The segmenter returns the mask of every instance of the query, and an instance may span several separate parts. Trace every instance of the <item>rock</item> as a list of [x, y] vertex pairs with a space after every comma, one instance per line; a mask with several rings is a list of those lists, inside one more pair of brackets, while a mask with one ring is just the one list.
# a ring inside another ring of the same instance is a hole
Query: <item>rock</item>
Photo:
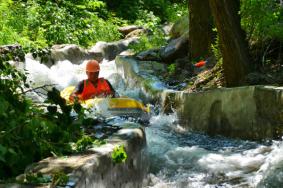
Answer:
[[176, 59], [175, 62], [178, 68], [180, 68], [180, 69], [188, 71], [189, 74], [192, 75], [194, 70], [194, 66], [193, 65], [190, 61], [188, 56], [184, 56], [186, 57]]
[[135, 55], [135, 53], [132, 49], [128, 49], [126, 50], [121, 52], [119, 55], [124, 56], [131, 56]]
[[134, 37], [136, 37], [141, 36], [141, 35], [150, 33], [150, 31], [146, 29], [142, 29], [144, 28], [140, 29], [137, 29], [127, 34], [125, 38], [128, 39]]
[[161, 61], [161, 59], [159, 55], [159, 49], [149, 49], [151, 50], [144, 51], [140, 53], [136, 56], [138, 60], [145, 61]]
[[[134, 188], [142, 187], [142, 183], [147, 173], [148, 166], [146, 154], [144, 149], [146, 145], [146, 139], [144, 129], [139, 124], [133, 123], [125, 123], [120, 126], [126, 127], [114, 134], [111, 138], [107, 139], [107, 144], [96, 147], [89, 148], [88, 150], [83, 153], [79, 153], [74, 155], [70, 155], [66, 157], [50, 157], [42, 160], [27, 167], [25, 171], [27, 173], [42, 173], [45, 177], [50, 176], [56, 172], [60, 172], [68, 177], [68, 183], [63, 187], [72, 187], [76, 188], [87, 187], [96, 187], [119, 188], [129, 187]], [[127, 160], [122, 163], [116, 164], [111, 157], [115, 147], [121, 146], [122, 144], [124, 146], [127, 153]], [[19, 188], [26, 185], [15, 184], [11, 187]], [[43, 185], [45, 187], [54, 187], [51, 182]], [[44, 187], [37, 185], [30, 185], [26, 184], [29, 188], [36, 187]], [[16, 178], [21, 181], [25, 175], [21, 175]], [[0, 185], [0, 187], [9, 187], [10, 185]]]
[[101, 61], [103, 58], [101, 53], [97, 52], [90, 52], [76, 45], [72, 44], [65, 44], [61, 45], [56, 45], [52, 46], [51, 51], [51, 59], [55, 61], [56, 62], [57, 61], [68, 60], [74, 64], [79, 64], [83, 61], [87, 59], [95, 59], [99, 61]]
[[170, 33], [169, 33], [171, 38], [177, 38], [181, 36], [185, 33], [188, 32], [189, 28], [189, 19], [188, 15], [186, 15], [182, 17], [176, 22], [175, 22], [170, 31]]
[[143, 29], [143, 27], [134, 25], [129, 25], [127, 26], [126, 26], [118, 28], [118, 31], [124, 35], [125, 36], [131, 32], [138, 29]]
[[11, 60], [19, 62], [19, 61], [23, 62], [25, 60], [25, 56], [24, 52], [22, 48], [23, 47], [17, 44], [13, 44], [11, 45], [6, 45], [0, 46], [0, 51], [1, 59], [4, 60]]
[[173, 24], [169, 23], [170, 24], [167, 23], [162, 26], [162, 31], [163, 31], [165, 35], [170, 35], [170, 31], [172, 30]]
[[188, 34], [186, 33], [180, 37], [171, 41], [167, 46], [160, 49], [160, 56], [162, 60], [166, 63], [170, 63], [175, 60], [175, 59], [180, 58], [187, 56], [188, 52]]
[[154, 103], [158, 101], [161, 97], [162, 90], [166, 89], [165, 83], [162, 83], [158, 77], [165, 75], [167, 71], [166, 65], [164, 63], [160, 63], [152, 61], [139, 61], [131, 57], [117, 56], [115, 60], [117, 71], [125, 80], [126, 88], [130, 88], [134, 90], [138, 93], [139, 98], [140, 98], [147, 103]]
[[105, 42], [97, 42], [89, 51], [90, 53], [97, 54], [101, 54], [103, 58], [107, 59], [108, 60], [114, 60], [117, 55], [126, 50], [129, 45], [137, 42], [137, 38], [130, 38], [128, 39], [122, 40], [114, 42], [109, 43]]

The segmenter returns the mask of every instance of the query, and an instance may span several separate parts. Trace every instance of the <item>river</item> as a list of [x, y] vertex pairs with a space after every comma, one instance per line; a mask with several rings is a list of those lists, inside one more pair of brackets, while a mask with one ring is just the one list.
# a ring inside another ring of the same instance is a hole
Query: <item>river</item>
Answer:
[[[175, 113], [169, 114], [161, 114], [158, 109], [150, 118], [149, 125], [145, 128], [147, 140], [147, 150], [149, 162], [149, 172], [147, 176], [144, 180], [143, 188], [198, 188], [203, 187], [207, 188], [232, 187], [283, 187], [283, 141], [264, 140], [260, 142], [255, 142], [244, 140], [231, 139], [218, 136], [211, 137], [207, 135], [187, 132], [178, 123], [178, 119]], [[33, 83], [33, 87], [37, 87], [46, 84], [54, 84], [60, 90], [70, 85], [76, 85], [78, 82], [86, 77], [84, 70], [85, 62], [80, 65], [75, 65], [67, 61], [62, 61], [50, 68], [47, 67], [34, 60], [27, 58], [25, 68], [29, 73], [28, 77]], [[138, 92], [134, 90], [127, 90], [123, 82], [116, 73], [115, 61], [102, 61], [101, 70], [100, 77], [104, 77], [108, 79], [120, 95], [125, 95], [139, 100]], [[43, 100], [34, 94], [30, 96], [36, 100]]]

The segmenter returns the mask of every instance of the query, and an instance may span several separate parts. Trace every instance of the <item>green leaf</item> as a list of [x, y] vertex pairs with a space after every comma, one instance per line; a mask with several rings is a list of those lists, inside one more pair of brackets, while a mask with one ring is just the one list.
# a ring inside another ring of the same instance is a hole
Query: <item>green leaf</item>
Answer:
[[115, 147], [111, 155], [112, 159], [114, 163], [120, 163], [125, 162], [128, 156], [127, 155], [124, 148], [124, 145], [118, 145], [120, 146], [115, 146]]

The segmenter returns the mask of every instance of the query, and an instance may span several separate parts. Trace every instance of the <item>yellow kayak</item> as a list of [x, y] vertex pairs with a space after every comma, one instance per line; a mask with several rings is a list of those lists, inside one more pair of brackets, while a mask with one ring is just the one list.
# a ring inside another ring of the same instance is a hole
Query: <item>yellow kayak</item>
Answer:
[[[105, 116], [125, 116], [123, 115], [130, 116], [144, 116], [144, 114], [149, 114], [150, 110], [149, 106], [145, 106], [140, 102], [134, 99], [125, 97], [120, 97], [122, 98], [96, 98], [90, 99], [83, 101], [81, 101], [82, 106], [86, 108], [92, 108], [96, 109], [98, 113], [100, 113]], [[74, 90], [75, 88], [74, 86], [70, 86], [62, 90], [60, 94], [62, 98], [63, 98], [68, 102], [70, 102], [69, 97]]]

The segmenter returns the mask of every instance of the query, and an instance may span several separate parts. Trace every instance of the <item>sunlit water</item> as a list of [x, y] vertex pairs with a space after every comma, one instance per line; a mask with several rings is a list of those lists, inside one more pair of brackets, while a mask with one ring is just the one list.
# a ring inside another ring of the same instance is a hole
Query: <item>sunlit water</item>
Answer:
[[191, 133], [185, 132], [182, 128], [178, 126], [176, 115], [172, 114], [170, 115], [159, 115], [152, 117], [150, 125], [146, 130], [150, 163], [150, 173], [145, 181], [145, 187], [164, 188], [182, 188], [191, 187], [195, 188], [204, 187], [283, 187], [283, 146], [281, 141], [266, 141], [261, 143], [241, 140], [228, 139], [220, 136], [212, 137], [202, 134]]
[[[228, 139], [223, 137], [212, 137], [202, 134], [188, 133], [178, 124], [178, 120], [175, 114], [164, 115], [160, 114], [156, 114], [151, 117], [150, 124], [146, 129], [147, 142], [150, 167], [148, 176], [144, 179], [144, 187], [159, 188], [199, 188], [204, 187], [208, 188], [225, 187], [283, 187], [283, 143], [280, 141], [273, 141], [253, 142], [249, 141]], [[86, 61], [79, 65], [74, 65], [68, 61], [62, 61], [49, 68], [38, 62], [30, 59], [26, 59], [25, 69], [29, 72], [29, 78], [33, 83], [33, 87], [39, 87], [43, 85], [54, 85], [57, 89], [61, 90], [70, 85], [75, 85], [81, 80], [86, 78], [84, 70]], [[114, 61], [102, 61], [100, 76], [108, 79], [119, 94], [124, 95], [138, 99], [138, 90], [127, 89], [122, 79], [117, 73]], [[41, 97], [33, 93], [32, 97], [38, 97], [37, 100], [41, 100]]]

